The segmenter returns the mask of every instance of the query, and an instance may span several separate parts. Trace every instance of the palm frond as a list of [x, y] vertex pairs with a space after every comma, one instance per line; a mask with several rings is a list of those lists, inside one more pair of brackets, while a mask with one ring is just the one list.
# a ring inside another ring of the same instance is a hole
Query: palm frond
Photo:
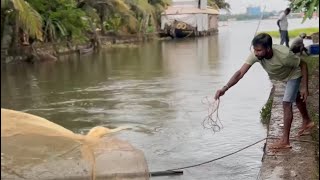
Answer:
[[42, 18], [40, 14], [34, 9], [29, 5], [29, 3], [23, 0], [11, 0], [12, 5], [13, 3], [13, 9], [15, 10], [17, 17], [18, 15], [19, 22], [24, 30], [26, 30], [31, 37], [34, 37], [42, 41], [43, 36], [42, 31], [42, 27], [43, 23], [42, 22]]

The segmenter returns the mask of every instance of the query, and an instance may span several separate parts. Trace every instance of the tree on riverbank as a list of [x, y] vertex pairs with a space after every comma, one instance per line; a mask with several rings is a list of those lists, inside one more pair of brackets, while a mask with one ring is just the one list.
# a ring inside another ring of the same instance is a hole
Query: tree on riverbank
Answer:
[[291, 2], [290, 6], [292, 7], [293, 11], [299, 12], [303, 12], [305, 16], [304, 15], [303, 23], [307, 18], [311, 19], [313, 17], [313, 13], [315, 12], [319, 13], [319, 0], [290, 0]]
[[[28, 41], [29, 39], [46, 42], [58, 42], [68, 40], [84, 41], [88, 40], [88, 33], [95, 33], [97, 28], [101, 29], [101, 35], [105, 35], [108, 30], [117, 33], [121, 32], [131, 34], [138, 33], [147, 33], [149, 28], [156, 29], [160, 22], [160, 14], [170, 2], [169, 0], [52, 0], [48, 1], [38, 0], [1, 0], [1, 41], [5, 32], [10, 35], [11, 44], [10, 49], [16, 46], [23, 44], [23, 41]], [[5, 26], [9, 27], [9, 31], [5, 31]]]
[[43, 38], [42, 27], [43, 23], [41, 15], [27, 2], [23, 0], [1, 0], [1, 40], [3, 39], [4, 33], [4, 29], [5, 25], [10, 25], [12, 28], [12, 35], [10, 48], [16, 49], [19, 42], [19, 38], [23, 38], [25, 34], [27, 34], [32, 37], [41, 41]]

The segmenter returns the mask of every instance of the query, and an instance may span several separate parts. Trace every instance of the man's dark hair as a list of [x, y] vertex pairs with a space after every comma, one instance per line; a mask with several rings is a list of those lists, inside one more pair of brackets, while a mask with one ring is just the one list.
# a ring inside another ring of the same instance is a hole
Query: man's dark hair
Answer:
[[255, 48], [255, 46], [260, 45], [264, 47], [265, 48], [272, 48], [272, 43], [273, 45], [272, 38], [269, 34], [265, 33], [261, 33], [257, 35], [256, 35], [252, 41], [252, 44]]
[[289, 8], [287, 8], [284, 10], [290, 12], [292, 10]]

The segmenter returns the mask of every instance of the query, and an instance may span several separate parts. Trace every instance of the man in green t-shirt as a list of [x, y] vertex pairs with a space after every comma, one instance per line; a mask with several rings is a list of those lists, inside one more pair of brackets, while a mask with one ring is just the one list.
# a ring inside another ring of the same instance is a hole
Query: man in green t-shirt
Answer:
[[308, 131], [314, 126], [309, 117], [306, 106], [306, 102], [308, 94], [308, 71], [306, 63], [303, 61], [285, 46], [273, 44], [271, 36], [265, 33], [261, 33], [252, 39], [252, 44], [255, 52], [249, 55], [249, 56], [243, 65], [231, 78], [227, 84], [216, 92], [215, 99], [218, 99], [225, 94], [228, 89], [234, 85], [243, 77], [253, 64], [257, 62], [261, 64], [271, 79], [286, 82], [286, 87], [283, 99], [284, 121], [284, 129], [282, 139], [278, 142], [271, 146], [271, 148], [291, 148], [289, 140], [291, 124], [293, 119], [292, 103], [295, 102], [303, 118], [303, 123], [298, 135], [302, 135]]

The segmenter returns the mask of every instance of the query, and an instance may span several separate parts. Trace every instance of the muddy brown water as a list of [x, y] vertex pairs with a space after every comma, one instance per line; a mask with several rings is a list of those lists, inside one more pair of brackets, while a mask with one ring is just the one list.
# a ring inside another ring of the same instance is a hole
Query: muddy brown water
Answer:
[[[205, 97], [212, 98], [216, 90], [224, 85], [232, 75], [242, 64], [250, 51], [249, 45], [257, 26], [258, 21], [245, 21], [241, 22], [229, 22], [227, 26], [220, 27], [218, 35], [194, 39], [186, 39], [170, 41], [157, 41], [141, 44], [137, 47], [105, 49], [98, 53], [85, 55], [81, 57], [75, 55], [62, 57], [62, 61], [30, 65], [26, 64], [1, 65], [1, 107], [23, 111], [43, 117], [63, 126], [75, 132], [85, 133], [94, 126], [101, 125], [111, 127], [128, 126], [132, 129], [121, 131], [117, 136], [129, 142], [144, 152], [147, 159], [150, 171], [164, 170], [188, 165], [209, 160], [227, 154], [263, 138], [266, 136], [266, 129], [260, 122], [260, 111], [267, 99], [271, 88], [271, 84], [266, 74], [259, 65], [254, 65], [243, 79], [221, 99], [219, 114], [224, 127], [220, 132], [214, 133], [209, 130], [203, 129], [201, 122], [207, 114], [208, 105], [201, 102]], [[208, 179], [222, 180], [239, 179], [256, 179], [261, 163], [263, 142], [235, 155], [198, 167], [184, 170], [184, 176], [166, 177], [158, 177], [153, 179], [175, 179], [179, 180]], [[278, 28], [273, 20], [263, 20], [259, 30], [273, 30]], [[291, 20], [292, 28], [309, 26], [312, 22], [301, 25], [300, 20]]]

